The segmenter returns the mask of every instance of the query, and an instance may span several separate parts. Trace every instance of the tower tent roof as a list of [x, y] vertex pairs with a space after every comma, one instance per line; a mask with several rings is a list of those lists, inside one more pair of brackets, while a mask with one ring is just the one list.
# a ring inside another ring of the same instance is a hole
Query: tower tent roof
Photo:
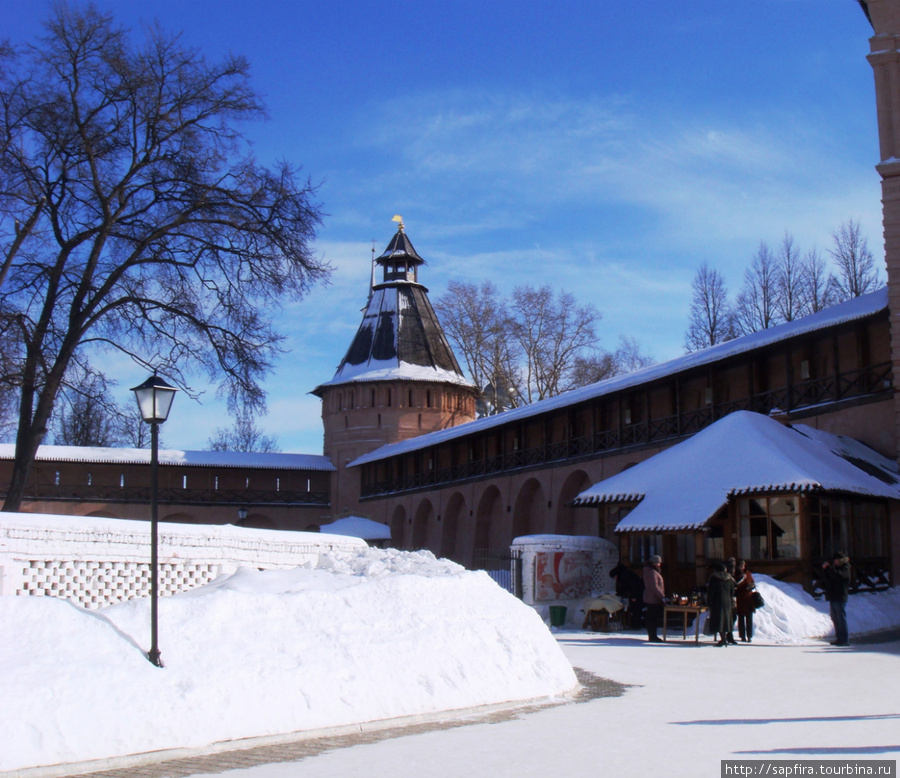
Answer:
[[332, 379], [312, 391], [320, 397], [325, 387], [355, 382], [402, 380], [468, 385], [427, 295], [427, 288], [417, 282], [414, 269], [425, 262], [416, 252], [401, 226], [376, 262], [384, 268], [384, 281], [373, 286], [360, 326], [347, 352]]
[[407, 257], [412, 260], [418, 265], [425, 264], [425, 260], [420, 257], [414, 248], [409, 238], [401, 227], [393, 237], [381, 255], [376, 261], [381, 265], [386, 261], [401, 257]]

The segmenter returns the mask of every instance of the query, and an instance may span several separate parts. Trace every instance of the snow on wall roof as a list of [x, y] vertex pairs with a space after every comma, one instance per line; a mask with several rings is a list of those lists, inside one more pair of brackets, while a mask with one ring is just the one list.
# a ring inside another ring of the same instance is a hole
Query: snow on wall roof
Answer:
[[354, 537], [370, 540], [383, 539], [391, 539], [391, 529], [386, 525], [363, 517], [353, 516], [348, 516], [320, 526], [320, 533]]
[[444, 442], [583, 402], [631, 388], [778, 343], [795, 337], [873, 316], [887, 309], [888, 301], [886, 287], [803, 318], [754, 333], [633, 372], [608, 379], [521, 407], [400, 442], [386, 445], [362, 456], [350, 463], [350, 467], [359, 466], [413, 451], [439, 445]]
[[[259, 469], [334, 471], [334, 467], [328, 457], [317, 455], [278, 453], [262, 453], [223, 451], [189, 451], [170, 449], [160, 449], [158, 453], [159, 465]], [[114, 464], [150, 464], [150, 449], [41, 445], [37, 452], [36, 461], [76, 462]], [[0, 444], [0, 460], [12, 460], [15, 456], [15, 444]]]
[[333, 380], [322, 384], [317, 388], [353, 382], [368, 382], [398, 380], [429, 382], [451, 383], [461, 385], [470, 385], [461, 374], [439, 368], [417, 365], [391, 360], [374, 360], [355, 366], [345, 365], [338, 373]]
[[687, 440], [584, 491], [574, 501], [574, 505], [587, 506], [610, 502], [641, 501], [617, 526], [616, 532], [684, 531], [701, 529], [734, 495], [764, 492], [824, 491], [900, 500], [900, 475], [897, 464], [855, 440], [802, 425], [786, 426], [768, 416], [746, 411], [738, 411], [724, 417]]

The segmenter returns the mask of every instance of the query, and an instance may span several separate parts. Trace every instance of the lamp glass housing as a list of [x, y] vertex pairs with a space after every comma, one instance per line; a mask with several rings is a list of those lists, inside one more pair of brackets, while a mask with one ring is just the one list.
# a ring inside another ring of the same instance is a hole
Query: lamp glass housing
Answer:
[[175, 393], [178, 389], [168, 384], [154, 374], [142, 384], [132, 389], [135, 394], [143, 420], [147, 423], [152, 424], [165, 422], [169, 413]]

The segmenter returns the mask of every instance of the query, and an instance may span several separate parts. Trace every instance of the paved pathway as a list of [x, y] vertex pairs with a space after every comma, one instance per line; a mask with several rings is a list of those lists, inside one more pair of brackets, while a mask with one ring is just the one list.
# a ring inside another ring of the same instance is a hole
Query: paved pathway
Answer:
[[189, 776], [221, 773], [226, 771], [282, 762], [294, 762], [332, 750], [426, 732], [475, 724], [507, 721], [556, 704], [577, 704], [601, 697], [615, 697], [624, 694], [627, 686], [575, 668], [582, 689], [571, 703], [541, 703], [514, 707], [482, 714], [474, 714], [393, 728], [322, 737], [313, 739], [304, 739], [272, 745], [263, 745], [162, 761], [150, 764], [77, 774], [93, 778], [185, 778]]
[[[273, 763], [295, 762], [333, 750], [377, 742], [415, 734], [476, 724], [501, 722], [520, 718], [535, 711], [562, 704], [576, 704], [603, 697], [615, 697], [625, 694], [628, 686], [575, 668], [583, 690], [569, 703], [546, 703], [516, 706], [483, 713], [469, 713], [423, 723], [307, 739], [302, 732], [297, 734], [298, 740], [253, 746], [250, 739], [243, 748], [172, 759], [147, 764], [76, 774], [92, 778], [186, 778], [197, 775], [208, 775]], [[889, 631], [851, 638], [852, 644], [863, 645], [889, 642], [900, 640], [900, 628]], [[56, 773], [58, 777], [76, 775]]]

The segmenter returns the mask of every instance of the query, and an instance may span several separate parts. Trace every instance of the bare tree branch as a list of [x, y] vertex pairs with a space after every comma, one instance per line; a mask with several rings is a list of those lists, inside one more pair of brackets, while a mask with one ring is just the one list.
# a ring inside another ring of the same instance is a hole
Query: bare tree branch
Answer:
[[217, 428], [213, 436], [209, 438], [208, 443], [211, 451], [228, 451], [270, 453], [278, 453], [282, 450], [278, 447], [276, 438], [265, 434], [258, 428], [252, 416], [244, 414], [237, 418], [233, 427], [229, 428]]
[[779, 290], [777, 261], [766, 243], [762, 241], [750, 267], [745, 272], [743, 285], [735, 305], [735, 317], [739, 331], [743, 334], [747, 334], [772, 327], [778, 322]]
[[685, 336], [685, 348], [689, 353], [730, 340], [736, 336], [734, 316], [727, 298], [727, 288], [724, 277], [715, 269], [704, 263], [698, 270], [692, 283], [693, 290], [688, 329]]
[[16, 462], [5, 508], [17, 508], [34, 455], [48, 428], [59, 392], [72, 384], [68, 374], [78, 356], [107, 343], [187, 389], [187, 375], [200, 371], [218, 382], [232, 409], [259, 410], [265, 405], [261, 383], [281, 345], [271, 317], [283, 301], [299, 298], [329, 272], [310, 247], [321, 215], [312, 188], [288, 162], [271, 169], [259, 166], [249, 155], [237, 124], [265, 116], [263, 105], [250, 86], [246, 60], [232, 56], [215, 65], [157, 28], [148, 29], [142, 46], [93, 7], [74, 9], [61, 5], [55, 8], [42, 41], [20, 56], [15, 74], [12, 66], [0, 68], [0, 250], [6, 273], [0, 288], [0, 314], [19, 323], [18, 362], [19, 409]]
[[832, 234], [834, 245], [829, 251], [838, 268], [836, 279], [837, 294], [841, 301], [857, 297], [875, 289], [879, 283], [879, 276], [873, 255], [868, 248], [866, 238], [862, 235], [859, 223], [850, 219]]

